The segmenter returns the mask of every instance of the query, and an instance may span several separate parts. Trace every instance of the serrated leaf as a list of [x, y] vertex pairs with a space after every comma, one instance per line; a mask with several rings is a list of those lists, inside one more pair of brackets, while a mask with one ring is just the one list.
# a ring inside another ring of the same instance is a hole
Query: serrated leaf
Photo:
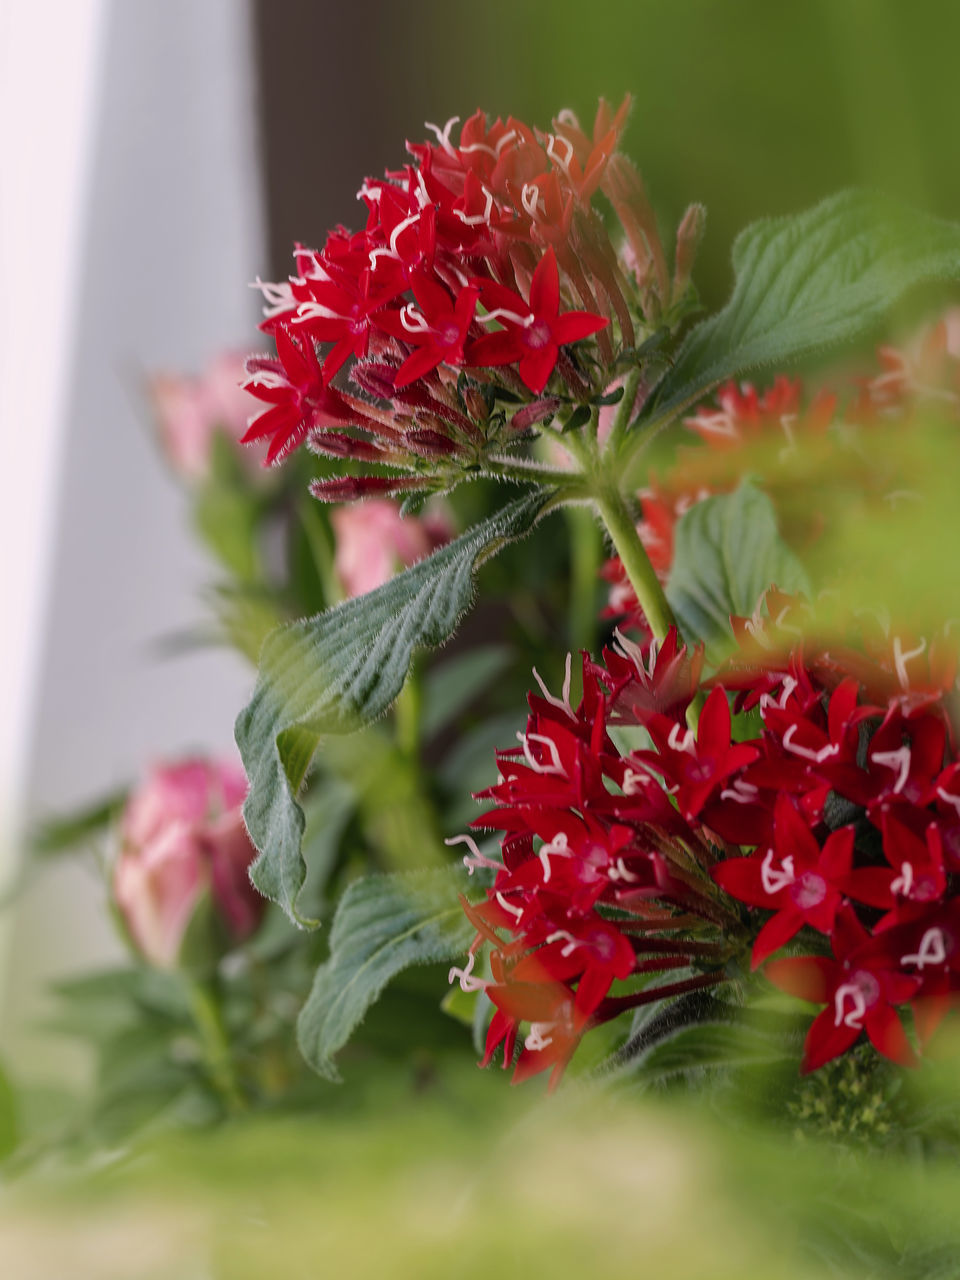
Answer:
[[675, 534], [674, 562], [666, 595], [687, 642], [703, 641], [716, 657], [732, 638], [729, 620], [731, 615], [751, 616], [763, 592], [773, 584], [787, 592], [810, 592], [809, 581], [799, 560], [780, 538], [775, 513], [769, 498], [746, 481], [733, 493], [709, 498], [690, 507], [678, 523]]
[[733, 246], [734, 289], [728, 304], [717, 314], [697, 325], [683, 342], [672, 367], [659, 386], [650, 412], [657, 419], [673, 416], [700, 399], [717, 384], [763, 366], [779, 368], [800, 357], [853, 340], [877, 324], [913, 286], [960, 277], [960, 225], [926, 215], [869, 192], [847, 190], [796, 216], [758, 221], [743, 231]]
[[637, 1074], [648, 1083], [700, 1072], [707, 1068], [720, 1068], [747, 1065], [773, 1064], [792, 1056], [783, 1044], [768, 1036], [733, 1022], [702, 1022], [682, 1028], [655, 1044], [637, 1063]]
[[441, 870], [369, 877], [353, 882], [342, 896], [330, 934], [330, 957], [319, 969], [309, 998], [299, 1017], [298, 1040], [305, 1059], [319, 1074], [332, 1081], [341, 1079], [332, 1058], [344, 1045], [388, 982], [409, 966], [451, 959], [465, 954], [475, 933], [458, 900], [472, 883], [459, 866]]
[[313, 924], [299, 916], [295, 903], [306, 874], [300, 846], [305, 822], [296, 798], [322, 734], [348, 732], [382, 715], [400, 691], [416, 648], [445, 642], [472, 601], [474, 570], [482, 560], [530, 530], [550, 495], [542, 490], [520, 498], [423, 561], [367, 595], [347, 601], [315, 618], [275, 629], [264, 645], [258, 682], [252, 700], [237, 719], [236, 738], [251, 786], [243, 812], [253, 841], [261, 852], [250, 872], [255, 885], [300, 924]]

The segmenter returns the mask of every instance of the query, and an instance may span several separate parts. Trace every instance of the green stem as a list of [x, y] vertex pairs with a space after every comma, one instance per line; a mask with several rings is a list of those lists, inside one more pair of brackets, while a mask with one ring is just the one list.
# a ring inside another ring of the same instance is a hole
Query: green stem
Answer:
[[656, 639], [662, 640], [671, 626], [677, 625], [662, 588], [637, 532], [635, 522], [617, 488], [609, 485], [595, 496], [596, 507], [608, 531], [614, 547]]
[[187, 976], [186, 980], [191, 1013], [200, 1041], [204, 1062], [213, 1085], [229, 1113], [234, 1115], [247, 1110], [247, 1103], [236, 1080], [229, 1043], [218, 999], [210, 986]]
[[569, 471], [547, 466], [524, 460], [499, 457], [488, 457], [482, 464], [482, 474], [496, 478], [512, 480], [527, 484], [538, 484], [549, 488], [576, 487], [581, 478], [575, 471]]
[[638, 368], [631, 371], [625, 380], [623, 397], [619, 403], [607, 443], [606, 449], [611, 457], [615, 458], [620, 449], [632, 416], [642, 371]]
[[588, 509], [569, 507], [565, 513], [570, 532], [571, 578], [569, 614], [569, 642], [575, 650], [586, 649], [592, 652], [596, 641], [597, 599], [601, 551], [600, 533], [592, 513]]
[[418, 762], [420, 709], [420, 690], [415, 669], [412, 665], [407, 678], [394, 704], [394, 714], [397, 745], [402, 752], [414, 762]]

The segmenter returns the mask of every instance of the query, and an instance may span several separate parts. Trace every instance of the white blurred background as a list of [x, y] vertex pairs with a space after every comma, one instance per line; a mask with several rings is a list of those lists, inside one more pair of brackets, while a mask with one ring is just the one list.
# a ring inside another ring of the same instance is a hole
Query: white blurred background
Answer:
[[[17, 878], [24, 828], [40, 814], [68, 811], [136, 778], [152, 759], [199, 749], [230, 750], [233, 718], [248, 694], [252, 676], [239, 660], [219, 649], [160, 658], [157, 641], [198, 624], [210, 568], [189, 535], [182, 493], [160, 463], [142, 390], [147, 372], [197, 372], [225, 346], [249, 347], [258, 313], [247, 283], [265, 257], [256, 140], [251, 17], [247, 0], [0, 0], [0, 94], [4, 123], [0, 201], [0, 428], [3, 440], [1, 669], [9, 682], [0, 725], [0, 885]], [[66, 863], [40, 875], [16, 908], [0, 917], [0, 1044], [27, 1067], [31, 1058], [30, 1024], [43, 1005], [38, 997], [49, 975], [87, 968], [115, 951], [96, 875]]]

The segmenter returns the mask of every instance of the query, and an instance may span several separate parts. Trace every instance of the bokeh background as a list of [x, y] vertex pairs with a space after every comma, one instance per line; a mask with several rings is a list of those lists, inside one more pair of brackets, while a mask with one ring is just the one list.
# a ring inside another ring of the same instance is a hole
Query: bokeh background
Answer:
[[[226, 747], [253, 678], [237, 657], [218, 650], [180, 651], [166, 642], [201, 623], [211, 569], [191, 540], [182, 496], [155, 449], [143, 381], [153, 371], [196, 372], [223, 347], [257, 347], [257, 301], [247, 281], [286, 275], [291, 241], [317, 242], [332, 223], [357, 224], [355, 192], [364, 176], [402, 163], [404, 137], [421, 137], [423, 124], [483, 108], [544, 124], [565, 105], [590, 121], [598, 96], [635, 99], [626, 142], [667, 225], [694, 199], [710, 210], [698, 281], [707, 306], [720, 305], [730, 285], [729, 250], [737, 230], [757, 216], [800, 209], [839, 187], [860, 184], [890, 191], [932, 212], [960, 217], [956, 72], [960, 9], [952, 0], [812, 0], [783, 6], [764, 0], [488, 0], [482, 5], [425, 0], [357, 6], [314, 0], [36, 0], [0, 6], [5, 165], [2, 199], [2, 323], [4, 659], [11, 694], [0, 757], [0, 870], [8, 886], [24, 871], [24, 834], [36, 821], [123, 786], [159, 756]], [[35, 1032], [48, 979], [99, 963], [113, 948], [98, 881], [89, 871], [60, 865], [39, 871], [3, 918], [0, 1005], [4, 1051], [22, 1069], [55, 1075], [83, 1068]]]
[[[234, 715], [247, 698], [253, 675], [232, 653], [169, 644], [202, 622], [212, 569], [188, 530], [187, 503], [156, 449], [144, 386], [152, 371], [197, 372], [222, 348], [259, 346], [253, 276], [283, 278], [293, 238], [316, 243], [336, 221], [356, 225], [361, 178], [403, 162], [403, 138], [478, 108], [543, 124], [566, 105], [590, 122], [598, 96], [635, 98], [626, 140], [666, 226], [694, 199], [710, 210], [697, 281], [707, 307], [720, 306], [730, 286], [731, 239], [754, 217], [802, 209], [841, 186], [879, 187], [931, 212], [960, 219], [959, 98], [955, 90], [960, 8], [953, 0], [599, 0], [371, 1], [363, 6], [300, 0], [0, 0], [0, 99], [4, 122], [0, 194], [0, 426], [5, 444], [0, 538], [4, 615], [0, 646], [8, 694], [0, 724], [0, 887], [27, 886], [0, 915], [0, 1047], [16, 1074], [49, 1080], [84, 1074], [84, 1061], [41, 1032], [47, 982], [100, 964], [115, 951], [100, 884], [89, 866], [27, 867], [26, 835], [39, 821], [124, 786], [158, 757], [229, 748]], [[718, 1274], [716, 1249], [691, 1245], [691, 1272], [670, 1253], [689, 1208], [690, 1179], [705, 1178], [704, 1206], [728, 1178], [696, 1145], [678, 1150], [674, 1130], [653, 1133], [654, 1164], [624, 1168], [612, 1159], [615, 1112], [582, 1150], [582, 1176], [603, 1193], [604, 1214], [592, 1227], [567, 1204], [573, 1272], [594, 1262], [594, 1230], [619, 1240], [611, 1259], [624, 1269], [643, 1252], [657, 1274]], [[445, 1128], [438, 1147], [449, 1164], [408, 1171], [400, 1155], [429, 1131], [420, 1115], [359, 1143], [348, 1127], [315, 1138], [352, 1154], [331, 1259], [347, 1275], [356, 1238], [368, 1231], [371, 1197], [413, 1232], [411, 1245], [443, 1243], [437, 1275], [470, 1274], [456, 1232], [456, 1186], [470, 1163], [464, 1136]], [[161, 1207], [131, 1211], [128, 1254], [99, 1223], [63, 1216], [42, 1257], [28, 1216], [12, 1276], [54, 1275], [71, 1236], [97, 1260], [88, 1274], [130, 1276], [123, 1258], [154, 1241], [157, 1276], [179, 1275], [162, 1250], [191, 1220], [169, 1215]], [[548, 1222], [559, 1206], [536, 1192], [571, 1152], [528, 1131], [526, 1155], [504, 1184], [498, 1134], [485, 1145], [485, 1212], [498, 1223]], [[234, 1160], [229, 1148], [215, 1159], [224, 1199], [252, 1195], [264, 1162], [277, 1177], [279, 1222], [297, 1215], [297, 1190], [281, 1134], [278, 1145], [239, 1152], [236, 1191], [222, 1176]], [[735, 1252], [736, 1216], [721, 1231], [730, 1275], [802, 1274], [778, 1258], [776, 1218], [752, 1254]], [[265, 1275], [274, 1261], [251, 1216], [240, 1235], [224, 1234], [225, 1275]], [[664, 1205], [663, 1242], [621, 1231], [640, 1201]], [[770, 1166], [748, 1152], [736, 1196], [756, 1194]], [[472, 1221], [471, 1258], [488, 1270], [504, 1258]], [[319, 1275], [311, 1261], [287, 1260], [284, 1274]], [[189, 1183], [183, 1156], [170, 1164], [169, 1183]], [[518, 1255], [530, 1269], [544, 1261], [535, 1242]], [[372, 1187], [357, 1180], [366, 1157], [379, 1169]], [[804, 1172], [815, 1213], [819, 1167]], [[371, 1245], [371, 1274], [389, 1264]], [[316, 1252], [331, 1244], [317, 1225]], [[952, 1182], [940, 1207], [956, 1204]]]

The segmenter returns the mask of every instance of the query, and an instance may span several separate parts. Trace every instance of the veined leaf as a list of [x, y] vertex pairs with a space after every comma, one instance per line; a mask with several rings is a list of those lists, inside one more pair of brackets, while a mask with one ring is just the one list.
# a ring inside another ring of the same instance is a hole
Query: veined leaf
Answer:
[[333, 1081], [341, 1079], [332, 1058], [341, 1049], [388, 982], [409, 966], [451, 959], [466, 953], [475, 931], [462, 910], [458, 897], [471, 885], [466, 872], [458, 866], [440, 870], [369, 877], [356, 881], [346, 889], [337, 910], [330, 934], [330, 958], [318, 969], [311, 994], [299, 1017], [298, 1038], [304, 1057], [319, 1074]]
[[763, 592], [773, 583], [786, 592], [810, 592], [809, 584], [803, 566], [779, 535], [775, 513], [769, 498], [746, 481], [734, 493], [708, 498], [690, 508], [676, 525], [674, 562], [666, 595], [687, 642], [703, 641], [716, 657], [731, 640], [730, 615], [751, 616]]
[[369, 594], [345, 602], [315, 618], [280, 627], [269, 636], [262, 652], [259, 680], [251, 701], [237, 719], [236, 738], [251, 786], [244, 812], [250, 834], [260, 853], [251, 871], [254, 884], [300, 924], [314, 923], [299, 918], [295, 903], [306, 873], [300, 847], [305, 822], [296, 798], [322, 734], [349, 732], [383, 713], [400, 691], [416, 648], [446, 641], [472, 600], [474, 569], [507, 542], [528, 533], [550, 495], [541, 490], [517, 500], [426, 559]]
[[743, 231], [733, 246], [735, 285], [730, 301], [720, 312], [697, 325], [683, 342], [673, 366], [659, 386], [649, 412], [657, 419], [673, 416], [700, 399], [717, 384], [763, 366], [782, 367], [792, 360], [854, 339], [876, 325], [910, 288], [923, 283], [960, 278], [960, 225], [926, 215], [869, 192], [847, 190], [799, 215], [756, 222]]
[[639, 1061], [636, 1068], [638, 1077], [649, 1083], [691, 1074], [707, 1068], [719, 1068], [749, 1065], [772, 1064], [795, 1056], [788, 1043], [741, 1024], [725, 1022], [697, 1022], [681, 1028], [652, 1047]]

